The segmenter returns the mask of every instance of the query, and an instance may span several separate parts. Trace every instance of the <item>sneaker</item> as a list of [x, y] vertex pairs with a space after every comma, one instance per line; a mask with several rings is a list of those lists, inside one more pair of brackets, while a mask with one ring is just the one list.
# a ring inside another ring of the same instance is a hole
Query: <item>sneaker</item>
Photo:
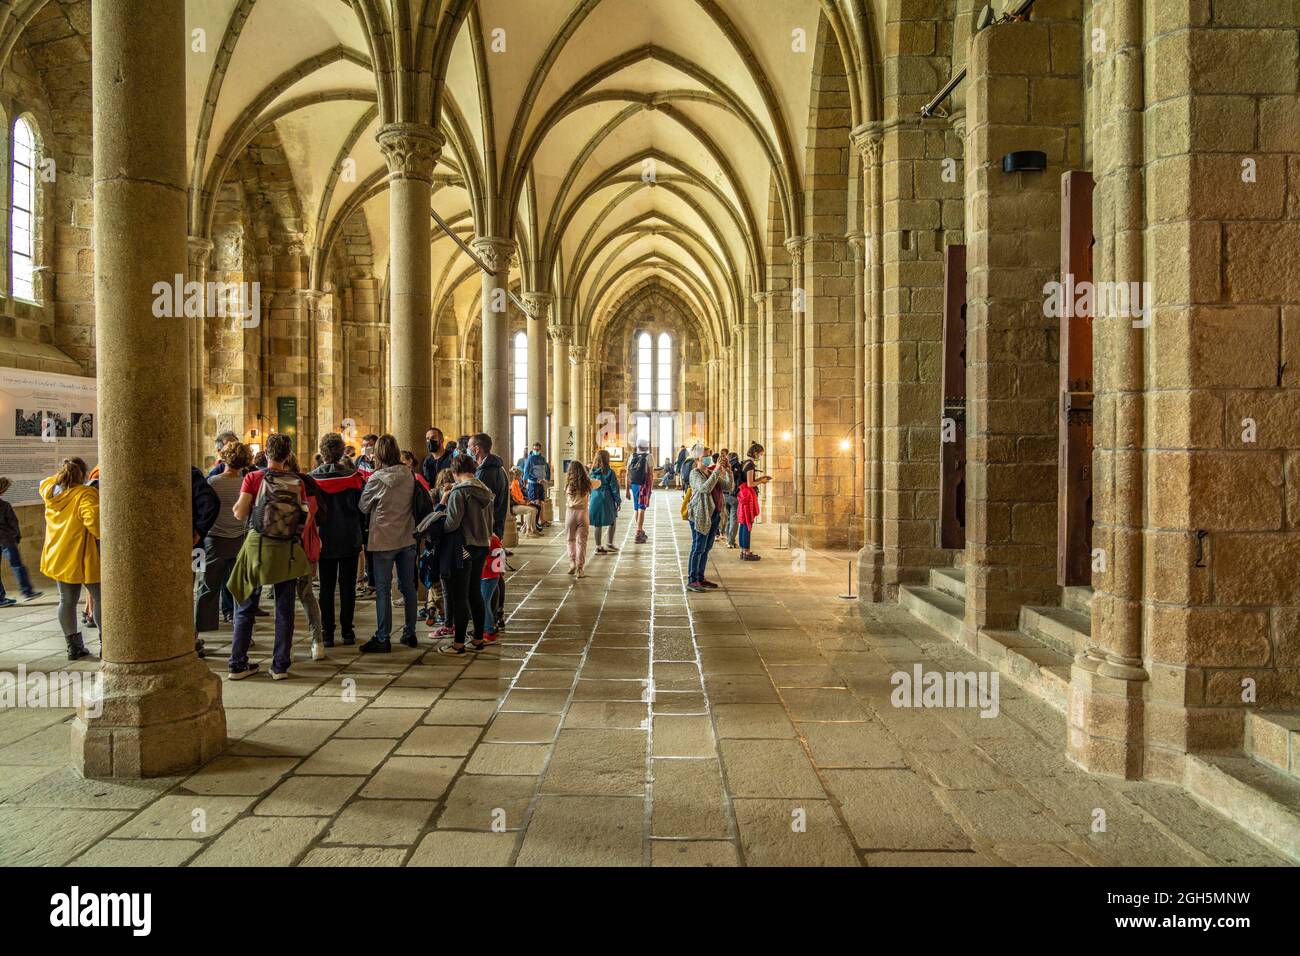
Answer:
[[271, 679], [277, 681], [286, 679], [290, 676], [288, 671], [280, 672], [273, 670], [270, 673]]
[[351, 646], [356, 644], [355, 633], [349, 633], [342, 636], [341, 643], [345, 646]]
[[494, 632], [488, 632], [483, 635], [483, 644], [490, 645], [498, 643], [498, 633]]
[[222, 612], [221, 615], [221, 620], [223, 624], [228, 625], [233, 624], [233, 615]]
[[599, 555], [603, 555], [609, 552], [607, 550], [603, 545], [601, 546], [597, 546], [594, 553]]
[[233, 681], [240, 680], [255, 675], [259, 669], [259, 665], [255, 663], [251, 663], [240, 670], [230, 670], [229, 679]]
[[612, 545], [606, 546], [606, 553], [609, 554], [617, 553], [618, 549]]
[[313, 640], [311, 643], [311, 659], [314, 661], [319, 661], [326, 660], [326, 656], [323, 645], [319, 642]]
[[32, 591], [22, 595], [21, 602], [29, 602], [42, 596], [43, 592], [39, 591]]
[[720, 586], [718, 584], [707, 579], [701, 579], [698, 583], [708, 590], [716, 589]]
[[333, 635], [327, 635], [322, 638], [322, 643], [325, 648], [331, 648], [335, 646], [335, 641]]
[[17, 600], [10, 598], [6, 597], [0, 600], [0, 607], [5, 607], [14, 606], [18, 604]]
[[741, 560], [748, 561], [756, 561], [761, 560], [761, 556], [758, 555], [751, 552], [743, 552], [740, 557]]
[[700, 593], [705, 593], [708, 589], [697, 583], [692, 582], [686, 586], [688, 591]]
[[409, 636], [404, 636], [400, 639], [400, 643], [411, 648], [419, 648], [419, 643], [418, 638], [414, 635], [407, 635]]
[[455, 632], [454, 628], [444, 625], [438, 628], [430, 635], [436, 639], [440, 639], [453, 636]]
[[451, 656], [463, 655], [467, 653], [467, 647], [464, 645], [458, 648], [451, 642], [438, 646], [438, 653]]
[[195, 650], [196, 656], [200, 659], [205, 659], [206, 655], [204, 639], [196, 638], [195, 643]]
[[362, 645], [358, 648], [361, 653], [387, 653], [391, 652], [391, 643], [387, 640], [380, 640], [377, 638], [373, 638]]
[[647, 535], [643, 532], [637, 532], [635, 539], [635, 543], [642, 544], [647, 543], [648, 539]]

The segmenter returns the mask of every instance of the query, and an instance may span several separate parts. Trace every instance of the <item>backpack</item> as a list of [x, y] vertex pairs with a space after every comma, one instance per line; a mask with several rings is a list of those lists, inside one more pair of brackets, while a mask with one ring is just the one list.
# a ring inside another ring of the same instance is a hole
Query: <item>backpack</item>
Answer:
[[684, 494], [681, 509], [681, 516], [683, 520], [689, 520], [689, 504], [692, 498], [693, 490], [689, 487], [687, 487]]
[[303, 501], [302, 482], [297, 476], [267, 470], [264, 475], [256, 497], [252, 513], [252, 527], [264, 538], [275, 540], [298, 541], [301, 537], [308, 511]]
[[644, 485], [647, 481], [647, 466], [648, 456], [642, 453], [638, 453], [633, 456], [628, 466], [627, 477], [629, 485]]

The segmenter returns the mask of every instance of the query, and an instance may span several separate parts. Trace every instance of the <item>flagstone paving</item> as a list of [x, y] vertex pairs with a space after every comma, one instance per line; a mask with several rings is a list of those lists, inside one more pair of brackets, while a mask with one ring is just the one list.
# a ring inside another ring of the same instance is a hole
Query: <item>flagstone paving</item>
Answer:
[[[973, 710], [894, 708], [889, 675], [919, 663], [928, 669], [980, 671], [980, 663], [897, 609], [841, 600], [848, 554], [811, 554], [799, 573], [769, 525], [755, 530], [763, 562], [741, 564], [735, 551], [716, 549], [709, 574], [723, 586], [711, 594], [688, 594], [682, 586], [690, 539], [675, 494], [659, 494], [648, 521], [650, 544], [635, 546], [627, 526], [617, 555], [589, 557], [586, 579], [568, 577], [561, 533], [519, 544], [508, 586], [509, 623], [501, 646], [457, 660], [436, 654], [423, 626], [421, 648], [375, 658], [341, 646], [316, 663], [299, 642], [290, 681], [223, 682], [230, 743], [225, 753], [191, 776], [138, 782], [82, 780], [69, 766], [69, 710], [0, 709], [0, 863], [53, 865], [656, 865], [1286, 865], [1284, 860], [1174, 787], [1091, 778], [1066, 763], [1061, 716], [1003, 679], [998, 716], [983, 719]], [[49, 597], [0, 614], [0, 671], [66, 669]], [[229, 629], [208, 639], [210, 667], [223, 674]], [[270, 618], [258, 625], [253, 659], [271, 650]], [[361, 602], [358, 633], [373, 627], [373, 604]]]

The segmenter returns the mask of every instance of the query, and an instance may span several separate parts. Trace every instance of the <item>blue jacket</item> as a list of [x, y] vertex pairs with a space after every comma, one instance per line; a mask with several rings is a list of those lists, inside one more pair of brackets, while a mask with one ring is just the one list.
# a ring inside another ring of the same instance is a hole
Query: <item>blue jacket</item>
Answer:
[[525, 480], [531, 482], [542, 480], [550, 481], [551, 477], [551, 469], [544, 456], [536, 452], [530, 452], [526, 458], [522, 469]]
[[590, 473], [593, 483], [599, 482], [600, 486], [593, 489], [589, 503], [589, 520], [591, 525], [600, 527], [612, 525], [616, 519], [620, 493], [618, 478], [612, 470], [596, 469]]

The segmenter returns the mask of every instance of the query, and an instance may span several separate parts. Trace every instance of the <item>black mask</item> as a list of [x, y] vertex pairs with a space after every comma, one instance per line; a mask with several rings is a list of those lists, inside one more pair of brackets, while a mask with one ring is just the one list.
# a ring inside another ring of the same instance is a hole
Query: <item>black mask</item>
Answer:
[[432, 439], [427, 439], [426, 443], [428, 451], [432, 454], [436, 454], [440, 449], [440, 443]]

